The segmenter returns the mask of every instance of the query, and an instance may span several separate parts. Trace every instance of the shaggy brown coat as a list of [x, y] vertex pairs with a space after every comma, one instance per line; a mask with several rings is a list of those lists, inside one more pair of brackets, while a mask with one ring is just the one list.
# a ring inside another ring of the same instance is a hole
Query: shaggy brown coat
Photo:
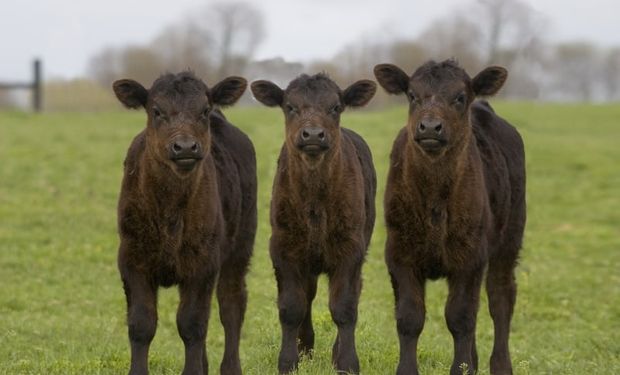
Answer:
[[422, 66], [410, 77], [396, 66], [385, 64], [375, 66], [375, 75], [382, 86], [391, 94], [406, 93], [410, 103], [408, 124], [399, 133], [393, 145], [385, 197], [385, 217], [388, 233], [385, 256], [395, 295], [397, 327], [401, 350], [397, 374], [417, 374], [416, 346], [425, 320], [424, 287], [427, 279], [448, 278], [449, 292], [445, 313], [446, 321], [454, 340], [454, 359], [450, 374], [461, 374], [464, 363], [471, 374], [477, 370], [475, 331], [480, 289], [484, 270], [488, 265], [487, 286], [490, 312], [495, 326], [495, 340], [491, 361], [491, 374], [512, 374], [508, 345], [509, 327], [516, 296], [514, 272], [525, 226], [525, 168], [523, 143], [517, 131], [491, 109], [488, 103], [474, 100], [476, 96], [495, 94], [506, 80], [506, 70], [500, 67], [489, 67], [472, 79], [454, 61], [448, 60], [440, 63], [430, 62]]
[[361, 269], [374, 225], [375, 209], [376, 177], [369, 148], [360, 136], [350, 130], [340, 127], [340, 114], [346, 106], [361, 106], [366, 104], [375, 93], [376, 85], [370, 81], [358, 81], [342, 92], [326, 75], [319, 74], [314, 76], [303, 75], [291, 82], [285, 91], [269, 81], [257, 81], [252, 84], [252, 91], [257, 99], [268, 106], [280, 106], [284, 111], [286, 122], [286, 139], [281, 151], [274, 183], [271, 205], [271, 227], [270, 251], [278, 286], [278, 299], [279, 315], [282, 327], [282, 342], [278, 365], [280, 373], [288, 373], [296, 368], [299, 360], [299, 351], [308, 352], [313, 349], [314, 339], [311, 316], [311, 310], [319, 274], [327, 273], [329, 280], [329, 308], [339, 331], [331, 353], [336, 370], [359, 373], [359, 363], [355, 348], [354, 332], [357, 318], [357, 308], [361, 286]]
[[245, 277], [252, 251], [256, 227], [256, 165], [254, 148], [248, 137], [230, 123], [216, 107], [233, 104], [245, 90], [247, 81], [238, 77], [227, 78], [211, 89], [190, 73], [185, 72], [176, 75], [168, 74], [159, 78], [148, 91], [133, 80], [121, 80], [114, 83], [115, 93], [121, 102], [131, 108], [145, 107], [148, 117], [146, 129], [136, 136], [127, 153], [124, 175], [118, 207], [118, 223], [120, 238], [118, 264], [127, 299], [128, 329], [131, 346], [131, 374], [146, 374], [148, 370], [148, 349], [157, 326], [157, 289], [178, 283], [180, 296], [177, 320], [179, 333], [185, 345], [185, 359], [184, 374], [206, 374], [208, 367], [205, 344], [211, 297], [218, 275], [217, 294], [226, 341], [221, 370], [223, 374], [240, 374], [239, 351], [239, 337], [246, 305]]

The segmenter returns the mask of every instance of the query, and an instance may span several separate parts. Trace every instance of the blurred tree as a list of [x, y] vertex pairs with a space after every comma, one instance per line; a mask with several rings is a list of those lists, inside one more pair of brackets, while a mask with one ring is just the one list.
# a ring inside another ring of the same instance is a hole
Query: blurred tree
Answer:
[[499, 64], [506, 67], [509, 71], [509, 78], [506, 85], [500, 93], [504, 97], [536, 98], [541, 94], [545, 71], [544, 67], [545, 59], [546, 42], [542, 39], [546, 23], [544, 17], [538, 13], [528, 4], [521, 0], [478, 0], [476, 4], [472, 4], [473, 11], [468, 13], [473, 21], [478, 20], [481, 28], [481, 40], [486, 47], [482, 52], [482, 60], [485, 65]]
[[224, 77], [233, 74], [241, 74], [253, 56], [256, 49], [265, 38], [265, 29], [262, 12], [247, 2], [235, 1], [216, 3], [208, 7], [201, 15], [199, 20], [194, 19], [193, 22], [208, 32], [214, 43], [212, 52], [218, 67], [217, 73], [218, 77]]
[[620, 100], [620, 47], [615, 47], [606, 52], [601, 71], [601, 79], [604, 84], [606, 100], [613, 101]]
[[166, 28], [147, 45], [116, 48], [106, 48], [91, 58], [88, 65], [88, 74], [107, 89], [115, 79], [129, 77], [142, 83], [148, 85], [161, 74], [167, 71], [178, 71], [190, 69], [209, 83], [217, 81], [225, 76], [233, 74], [242, 75], [258, 46], [265, 37], [263, 17], [259, 10], [244, 2], [222, 2], [209, 5], [201, 11], [195, 12]]
[[0, 90], [0, 109], [4, 109], [15, 108], [17, 105], [16, 101], [14, 100], [13, 96], [10, 91], [4, 90]]
[[[544, 19], [522, 0], [478, 0], [477, 4], [472, 4], [474, 11], [467, 13], [473, 18], [479, 22], [481, 17], [486, 20], [480, 24], [487, 26], [481, 28], [483, 38], [486, 42], [485, 61], [486, 65], [501, 63], [508, 65], [534, 44], [538, 43], [542, 31], [544, 27]], [[501, 61], [502, 51], [507, 49], [515, 51], [512, 61]]]
[[198, 77], [206, 78], [215, 75], [214, 68], [214, 64], [208, 52], [213, 49], [214, 41], [209, 33], [198, 25], [194, 23], [189, 22], [171, 25], [166, 29], [150, 43], [150, 48], [159, 55], [167, 71], [177, 72], [183, 70], [190, 69], [195, 72]]
[[360, 79], [368, 79], [373, 78], [373, 67], [377, 64], [385, 62], [386, 56], [386, 47], [380, 43], [375, 43], [368, 41], [366, 37], [362, 37], [359, 41], [350, 44], [341, 49], [332, 60], [331, 74], [333, 75], [333, 79], [340, 85], [348, 85]]
[[162, 57], [158, 56], [157, 51], [150, 48], [139, 46], [130, 46], [121, 48], [106, 48], [91, 58], [88, 64], [88, 75], [103, 87], [107, 89], [110, 89], [113, 81], [121, 78], [130, 78], [140, 82], [147, 87], [165, 70], [165, 65]]
[[125, 48], [120, 56], [120, 60], [124, 76], [135, 80], [143, 84], [148, 87], [149, 85], [167, 69], [162, 58], [157, 51], [147, 47], [135, 46]]
[[456, 58], [459, 62], [470, 74], [475, 71], [478, 71], [482, 65], [481, 51], [480, 47], [482, 43], [482, 33], [479, 26], [480, 21], [474, 22], [464, 16], [460, 11], [435, 21], [417, 40], [420, 46], [428, 55], [428, 59], [438, 60], [442, 60], [450, 58]]
[[110, 88], [113, 81], [119, 78], [122, 72], [122, 68], [120, 62], [120, 51], [117, 49], [108, 47], [104, 49], [90, 58], [87, 69], [88, 75], [103, 87]]
[[402, 68], [406, 73], [410, 74], [419, 66], [427, 61], [429, 53], [425, 47], [418, 41], [404, 40], [395, 40], [389, 47], [389, 61], [394, 64]]
[[45, 111], [61, 111], [65, 112], [88, 111], [104, 111], [115, 110], [122, 107], [111, 92], [111, 88], [104, 88], [96, 82], [86, 79], [64, 80], [53, 79], [45, 82], [44, 89], [45, 107]]
[[555, 49], [555, 62], [553, 71], [555, 94], [557, 98], [566, 100], [575, 99], [583, 101], [591, 101], [596, 93], [597, 79], [596, 73], [599, 67], [598, 58], [598, 54], [595, 46], [587, 42], [574, 42], [558, 45]]

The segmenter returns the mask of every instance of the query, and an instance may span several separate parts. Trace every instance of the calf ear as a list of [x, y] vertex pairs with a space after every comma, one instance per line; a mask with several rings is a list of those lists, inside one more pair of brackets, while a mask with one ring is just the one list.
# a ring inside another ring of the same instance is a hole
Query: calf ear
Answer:
[[346, 106], [357, 107], [366, 105], [372, 98], [376, 92], [376, 85], [373, 81], [367, 80], [361, 80], [354, 83], [344, 90], [343, 95], [343, 101]]
[[397, 95], [407, 92], [409, 85], [409, 76], [397, 66], [390, 64], [380, 64], [375, 66], [374, 73], [379, 83], [388, 93]]
[[282, 89], [275, 84], [269, 81], [263, 80], [254, 81], [251, 85], [251, 90], [255, 98], [264, 105], [272, 107], [277, 106], [281, 106], [283, 101], [284, 93]]
[[507, 78], [508, 73], [505, 68], [498, 66], [491, 66], [484, 69], [473, 78], [472, 83], [472, 89], [477, 96], [491, 96], [498, 92], [505, 82]]
[[121, 79], [123, 80], [118, 80], [113, 83], [113, 89], [116, 96], [121, 103], [128, 108], [136, 109], [140, 107], [144, 107], [146, 104], [148, 96], [148, 91], [139, 83], [133, 80], [127, 79]]
[[243, 77], [232, 76], [226, 78], [214, 86], [211, 90], [211, 96], [214, 104], [223, 107], [232, 105], [238, 101], [245, 91], [247, 87], [247, 82]]

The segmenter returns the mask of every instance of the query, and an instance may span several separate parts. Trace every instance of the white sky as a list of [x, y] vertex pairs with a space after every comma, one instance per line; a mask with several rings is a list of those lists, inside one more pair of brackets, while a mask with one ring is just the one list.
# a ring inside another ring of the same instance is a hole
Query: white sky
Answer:
[[[14, 81], [29, 80], [31, 75], [30, 61], [37, 56], [44, 60], [45, 77], [59, 77], [70, 78], [84, 75], [89, 58], [105, 47], [147, 43], [167, 26], [204, 7], [214, 0], [98, 0], [5, 0], [0, 7], [0, 81]], [[330, 58], [346, 44], [359, 41], [377, 34], [387, 37], [416, 37], [436, 19], [448, 13], [452, 8], [466, 4], [466, 0], [280, 0], [247, 0], [263, 12], [267, 31], [266, 38], [257, 51], [257, 59], [281, 56], [290, 61], [306, 61], [317, 58]], [[585, 40], [604, 46], [620, 46], [620, 0], [525, 0], [537, 11], [543, 14], [549, 22], [547, 39], [552, 41]]]

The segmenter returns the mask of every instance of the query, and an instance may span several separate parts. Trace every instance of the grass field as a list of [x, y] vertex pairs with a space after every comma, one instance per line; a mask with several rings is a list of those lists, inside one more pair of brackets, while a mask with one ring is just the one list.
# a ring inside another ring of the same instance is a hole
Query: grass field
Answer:
[[[128, 371], [129, 353], [125, 322], [125, 302], [116, 266], [116, 204], [126, 147], [145, 122], [141, 112], [97, 114], [42, 114], [0, 113], [0, 353], [0, 374], [119, 374]], [[496, 103], [496, 110], [516, 126], [525, 138], [528, 174], [528, 221], [521, 264], [517, 273], [519, 293], [510, 342], [516, 374], [620, 374], [620, 105], [540, 105], [525, 103]], [[276, 306], [276, 289], [267, 247], [269, 235], [268, 208], [277, 155], [284, 134], [280, 111], [258, 108], [227, 110], [227, 116], [249, 134], [257, 148], [259, 184], [259, 227], [248, 285], [249, 301], [241, 344], [242, 365], [246, 374], [275, 374], [280, 335]], [[381, 206], [391, 142], [406, 118], [404, 106], [380, 112], [347, 112], [342, 123], [363, 135], [372, 149], [378, 175], [377, 224], [363, 273], [364, 281], [357, 332], [358, 351], [363, 374], [394, 374], [398, 353], [392, 294], [382, 256], [385, 237]], [[419, 347], [420, 369], [423, 374], [447, 374], [451, 361], [453, 345], [442, 314], [446, 293], [445, 281], [432, 282], [427, 289], [427, 320]], [[179, 374], [183, 363], [183, 345], [176, 331], [175, 314], [178, 298], [175, 288], [160, 291], [158, 331], [150, 351], [150, 366], [153, 374]], [[298, 374], [331, 374], [330, 349], [336, 332], [327, 308], [326, 280], [322, 277], [315, 305], [316, 351], [314, 359], [302, 361]], [[482, 374], [487, 374], [492, 337], [492, 327], [484, 297], [479, 312], [477, 338]], [[207, 342], [211, 373], [217, 373], [223, 348], [223, 333], [214, 309]]]

